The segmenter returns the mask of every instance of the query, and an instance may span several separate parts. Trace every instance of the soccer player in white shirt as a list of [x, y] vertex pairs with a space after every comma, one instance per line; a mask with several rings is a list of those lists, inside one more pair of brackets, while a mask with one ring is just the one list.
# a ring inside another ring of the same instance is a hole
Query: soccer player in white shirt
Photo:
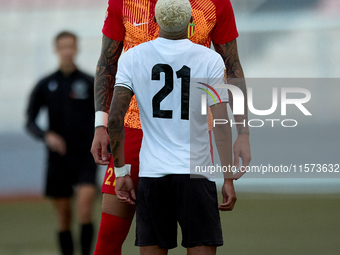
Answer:
[[[218, 209], [228, 211], [233, 209], [236, 199], [233, 183], [233, 176], [231, 171], [224, 172], [224, 183], [222, 188], [223, 202], [218, 207], [216, 188], [213, 175], [209, 173], [195, 172], [197, 166], [212, 166], [208, 128], [208, 115], [201, 115], [201, 94], [206, 83], [210, 89], [223, 82], [225, 64], [219, 54], [205, 47], [190, 42], [187, 38], [187, 28], [191, 18], [191, 7], [188, 0], [158, 0], [155, 9], [155, 19], [159, 26], [159, 38], [139, 45], [126, 52], [119, 60], [115, 88], [110, 110], [108, 127], [116, 177], [116, 192], [118, 199], [125, 203], [136, 204], [137, 225], [136, 236], [136, 245], [141, 247], [141, 254], [167, 254], [167, 250], [177, 246], [177, 222], [181, 225], [183, 236], [182, 245], [188, 249], [188, 255], [216, 254], [216, 247], [222, 245], [223, 241]], [[137, 195], [129, 174], [129, 166], [124, 163], [124, 119], [131, 97], [135, 94], [139, 106], [143, 137], [140, 153], [140, 168]], [[227, 125], [218, 125], [213, 129], [222, 166], [232, 166], [231, 128]], [[228, 100], [228, 90], [215, 88], [220, 98], [218, 105], [208, 96], [208, 103], [215, 119], [228, 119], [226, 104]]]

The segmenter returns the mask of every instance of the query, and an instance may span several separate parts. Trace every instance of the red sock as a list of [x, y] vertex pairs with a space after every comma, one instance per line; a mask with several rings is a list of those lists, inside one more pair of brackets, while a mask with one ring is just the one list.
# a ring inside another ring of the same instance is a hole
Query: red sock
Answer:
[[102, 213], [100, 225], [97, 242], [95, 250], [94, 255], [121, 255], [122, 246], [130, 229], [131, 221], [113, 215]]

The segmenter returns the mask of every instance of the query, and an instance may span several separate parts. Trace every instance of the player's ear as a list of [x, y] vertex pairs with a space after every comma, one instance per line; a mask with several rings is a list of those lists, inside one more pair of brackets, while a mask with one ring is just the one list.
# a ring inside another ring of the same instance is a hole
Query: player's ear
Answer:
[[156, 17], [154, 15], [153, 20], [154, 21], [152, 22], [157, 23]]

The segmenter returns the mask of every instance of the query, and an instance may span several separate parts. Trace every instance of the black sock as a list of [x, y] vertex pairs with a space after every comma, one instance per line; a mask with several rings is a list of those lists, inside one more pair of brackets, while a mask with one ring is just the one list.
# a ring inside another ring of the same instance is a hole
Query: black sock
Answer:
[[73, 243], [72, 236], [70, 231], [68, 231], [58, 232], [59, 236], [59, 244], [61, 248], [62, 254], [65, 255], [73, 255]]
[[87, 223], [89, 224], [82, 224], [81, 227], [81, 237], [80, 242], [81, 240], [81, 245], [82, 255], [89, 255], [91, 251], [92, 242], [93, 236], [93, 224], [91, 223]]

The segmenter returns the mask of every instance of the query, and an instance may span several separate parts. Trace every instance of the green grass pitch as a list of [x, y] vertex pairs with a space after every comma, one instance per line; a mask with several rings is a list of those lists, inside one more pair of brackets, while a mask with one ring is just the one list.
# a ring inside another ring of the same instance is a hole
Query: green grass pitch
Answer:
[[[240, 255], [259, 254], [264, 255], [268, 254], [283, 255], [332, 255], [339, 254], [340, 248], [340, 194], [326, 195], [299, 195], [293, 194], [289, 195], [271, 194], [250, 194], [240, 193], [234, 211], [221, 213], [225, 245], [219, 248], [217, 254]], [[8, 203], [0, 203], [0, 255], [59, 255], [56, 243], [56, 222], [52, 205], [47, 201], [42, 202]], [[134, 236], [135, 222], [132, 227], [123, 248], [123, 254], [133, 255], [139, 253], [139, 249], [134, 246]], [[100, 219], [100, 201], [99, 196], [95, 208], [95, 219], [96, 229], [98, 228]], [[169, 254], [186, 254], [185, 250], [180, 246], [180, 230], [179, 232], [179, 247], [170, 251]], [[78, 225], [74, 223], [74, 239], [78, 248]], [[76, 254], [80, 254], [77, 248]]]

